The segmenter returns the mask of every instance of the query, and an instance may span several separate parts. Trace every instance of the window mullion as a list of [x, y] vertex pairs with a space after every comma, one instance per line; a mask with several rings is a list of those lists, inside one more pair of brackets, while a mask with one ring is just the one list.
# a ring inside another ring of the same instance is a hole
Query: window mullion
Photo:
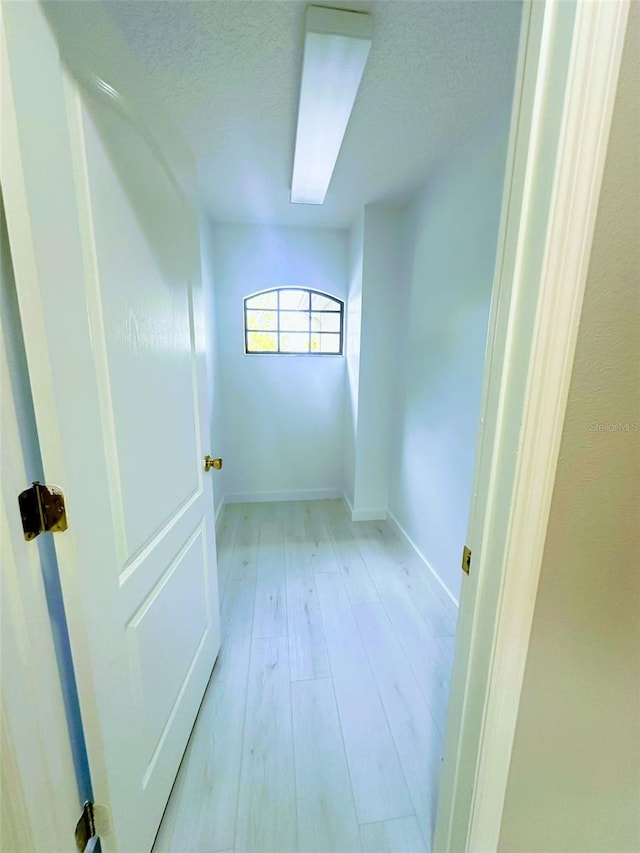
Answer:
[[[245, 353], [306, 354], [324, 354], [325, 343], [330, 349], [327, 354], [343, 355], [344, 351], [344, 338], [345, 310], [344, 301], [325, 293], [308, 288], [276, 287], [244, 298], [243, 311]], [[259, 323], [263, 328], [249, 328], [250, 323], [254, 325], [267, 317], [258, 317], [256, 312], [275, 312], [276, 319], [274, 332], [277, 337], [276, 347], [270, 350], [270, 341], [265, 342], [260, 340], [261, 335], [271, 335], [272, 331], [266, 327], [267, 323]], [[301, 323], [295, 319], [298, 313], [304, 313], [305, 309], [307, 314], [307, 350], [302, 349], [302, 343], [296, 346], [295, 340], [300, 339], [302, 330]], [[331, 332], [324, 330], [324, 318], [337, 317], [340, 329], [335, 330], [335, 323], [331, 322]], [[290, 300], [288, 291], [296, 291], [306, 297], [306, 309], [302, 307], [302, 300]], [[314, 317], [317, 321], [318, 351], [313, 350], [314, 328]], [[281, 338], [283, 334], [288, 334], [291, 339], [283, 350]], [[287, 323], [288, 331], [283, 331], [283, 311], [290, 318]], [[282, 296], [284, 291], [288, 296], [284, 306]], [[314, 308], [316, 294], [318, 298], [318, 306]], [[340, 347], [334, 351], [336, 339]], [[323, 343], [325, 337], [329, 342]]]

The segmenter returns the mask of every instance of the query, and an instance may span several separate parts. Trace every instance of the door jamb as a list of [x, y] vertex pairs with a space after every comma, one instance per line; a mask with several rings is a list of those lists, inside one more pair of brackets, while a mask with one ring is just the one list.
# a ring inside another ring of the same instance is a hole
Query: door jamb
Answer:
[[[541, 563], [576, 343], [630, 1], [567, 4], [559, 0], [527, 0], [523, 8], [530, 45], [539, 39], [539, 47], [520, 56], [513, 120], [494, 288], [470, 528], [474, 561], [471, 577], [463, 580], [460, 620], [434, 849], [438, 851], [488, 851], [497, 849]], [[493, 356], [505, 352], [498, 365]]]
[[11, 333], [13, 316], [6, 294], [13, 289], [10, 252], [3, 237], [2, 275], [7, 273], [9, 281], [2, 281], [0, 329], [0, 387], [2, 478], [0, 493], [0, 578], [2, 673], [0, 688], [0, 850], [37, 851], [42, 843], [49, 850], [67, 850], [73, 845], [73, 829], [81, 808], [56, 651], [61, 626], [51, 622], [40, 552], [37, 542], [25, 542], [17, 496], [29, 483], [28, 475], [33, 476], [33, 438], [26, 423], [24, 401], [19, 392], [24, 388], [15, 335]]

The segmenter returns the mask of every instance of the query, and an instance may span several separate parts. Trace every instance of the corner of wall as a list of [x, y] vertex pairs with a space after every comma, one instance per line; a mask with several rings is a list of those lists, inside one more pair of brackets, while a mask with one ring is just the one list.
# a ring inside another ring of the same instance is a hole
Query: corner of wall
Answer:
[[[213, 226], [205, 210], [201, 207], [198, 213], [198, 223], [200, 248], [203, 316], [205, 343], [205, 354], [207, 389], [207, 432], [203, 438], [206, 443], [205, 451], [211, 455], [225, 457], [225, 439], [223, 423], [222, 381], [220, 365], [219, 337], [217, 327], [218, 313], [216, 309], [216, 294], [213, 237]], [[224, 505], [226, 492], [226, 476], [224, 469], [216, 473], [216, 477], [213, 483], [214, 503], [217, 509], [217, 516]]]
[[363, 243], [364, 214], [362, 210], [354, 221], [349, 233], [348, 264], [348, 275], [345, 317], [345, 359], [346, 363], [345, 380], [345, 405], [343, 437], [343, 493], [351, 512], [354, 497], [356, 460], [356, 442], [358, 418], [358, 404], [360, 369]]
[[438, 573], [433, 567], [416, 544], [396, 518], [392, 512], [387, 512], [387, 518], [391, 527], [396, 533], [414, 552], [426, 568], [432, 575], [440, 586], [450, 603], [457, 609], [459, 606], [459, 601]]
[[362, 251], [360, 356], [357, 406], [358, 418], [356, 425], [353, 506], [355, 516], [371, 519], [385, 517], [389, 496], [392, 437], [396, 412], [394, 405], [398, 383], [398, 343], [402, 336], [403, 317], [400, 308], [400, 294], [404, 289], [402, 248], [401, 207], [390, 203], [376, 203], [365, 206], [362, 219]]

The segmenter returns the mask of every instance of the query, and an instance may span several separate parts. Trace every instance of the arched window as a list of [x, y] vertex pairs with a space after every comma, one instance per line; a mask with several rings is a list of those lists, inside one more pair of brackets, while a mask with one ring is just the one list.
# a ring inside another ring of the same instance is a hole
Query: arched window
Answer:
[[305, 288], [282, 287], [263, 291], [244, 298], [245, 353], [250, 354], [287, 354], [342, 355], [343, 345], [344, 302], [325, 293]]

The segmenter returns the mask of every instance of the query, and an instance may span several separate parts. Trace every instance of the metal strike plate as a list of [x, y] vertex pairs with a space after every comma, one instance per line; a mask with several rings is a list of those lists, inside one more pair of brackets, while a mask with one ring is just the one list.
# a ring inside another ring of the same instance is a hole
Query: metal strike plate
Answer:
[[470, 571], [471, 554], [471, 550], [465, 545], [463, 549], [462, 564], [461, 568], [468, 576]]
[[60, 488], [53, 486], [41, 485], [38, 481], [34, 481], [31, 487], [21, 493], [18, 497], [20, 511], [25, 540], [30, 541], [43, 532], [61, 532], [67, 529], [67, 521], [64, 494]]

